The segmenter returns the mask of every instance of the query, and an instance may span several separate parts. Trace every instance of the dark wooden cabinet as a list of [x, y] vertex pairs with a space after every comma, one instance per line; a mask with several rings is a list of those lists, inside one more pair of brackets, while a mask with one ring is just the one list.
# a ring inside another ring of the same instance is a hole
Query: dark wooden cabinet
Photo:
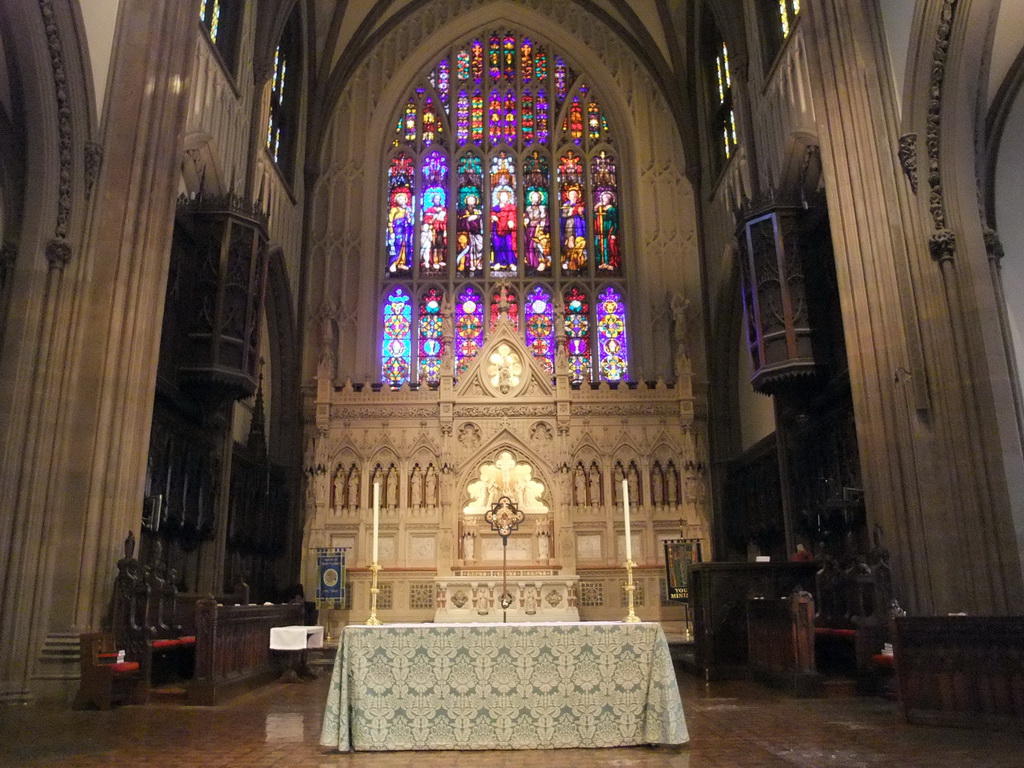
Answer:
[[696, 564], [689, 567], [694, 635], [694, 660], [698, 673], [708, 680], [746, 677], [748, 656], [747, 601], [752, 598], [776, 599], [787, 595], [798, 587], [813, 593], [818, 564], [813, 562], [752, 563], [748, 562], [717, 562]]

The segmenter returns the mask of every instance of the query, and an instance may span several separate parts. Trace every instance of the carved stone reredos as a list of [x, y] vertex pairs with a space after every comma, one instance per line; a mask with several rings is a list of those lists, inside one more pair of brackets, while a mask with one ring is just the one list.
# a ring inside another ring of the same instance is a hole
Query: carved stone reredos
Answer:
[[491, 334], [461, 377], [454, 390], [455, 403], [501, 400], [550, 400], [554, 393], [550, 376], [526, 346], [523, 340], [507, 318], [502, 317]]

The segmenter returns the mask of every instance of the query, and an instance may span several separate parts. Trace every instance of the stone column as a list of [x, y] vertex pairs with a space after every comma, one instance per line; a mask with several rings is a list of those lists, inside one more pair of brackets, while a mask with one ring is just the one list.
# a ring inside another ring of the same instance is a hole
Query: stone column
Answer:
[[[971, 358], [964, 339], [965, 304], [951, 294], [944, 237], [937, 240], [927, 216], [931, 168], [917, 187], [913, 148], [905, 150], [907, 178], [898, 163], [900, 127], [886, 55], [884, 33], [876, 4], [826, 0], [808, 4], [804, 12], [813, 92], [841, 300], [869, 523], [881, 525], [886, 545], [893, 551], [896, 592], [912, 613], [1002, 613], [1023, 608], [1020, 566], [1005, 555], [1013, 540], [1005, 482], [988, 470], [1000, 462], [982, 436], [993, 427], [988, 388], [975, 386], [985, 361]], [[949, 36], [942, 42], [942, 15], [954, 2], [920, 2], [916, 27], [933, 40], [927, 49], [944, 58]], [[922, 96], [941, 88], [941, 61], [920, 62], [934, 82], [917, 91]], [[907, 103], [908, 115], [924, 100]], [[916, 153], [924, 151], [919, 137]]]
[[[0, 595], [0, 700], [26, 700], [34, 693], [67, 695], [52, 684], [73, 685], [74, 655], [55, 665], [35, 660], [40, 648], [70, 631], [97, 628], [109, 601], [115, 567], [127, 532], [140, 527], [164, 297], [189, 88], [197, 35], [194, 7], [173, 0], [122, 0], [114, 39], [110, 79], [98, 143], [90, 143], [91, 163], [80, 162], [92, 125], [76, 28], [68, 3], [15, 3], [19, 56], [41, 40], [43, 51], [22, 74], [33, 81], [26, 115], [31, 140], [29, 178], [34, 189], [53, 180], [56, 200], [29, 189], [24, 233], [40, 239], [26, 243], [15, 289], [22, 298], [12, 310], [7, 332], [18, 344], [3, 351], [3, 399], [19, 406], [4, 422], [4, 467], [0, 471], [0, 497], [8, 501], [0, 558], [7, 560]], [[33, 228], [37, 216], [48, 218], [55, 215], [56, 226]], [[40, 83], [49, 84], [50, 94], [34, 91]]]

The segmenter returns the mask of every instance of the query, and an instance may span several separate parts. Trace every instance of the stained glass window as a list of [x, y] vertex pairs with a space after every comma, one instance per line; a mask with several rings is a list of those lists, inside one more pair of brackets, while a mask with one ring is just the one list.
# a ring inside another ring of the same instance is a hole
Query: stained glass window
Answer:
[[393, 387], [397, 387], [408, 381], [411, 367], [411, 328], [412, 310], [408, 294], [401, 288], [396, 288], [385, 300], [383, 313], [382, 378], [384, 382]]
[[426, 100], [423, 111], [422, 130], [422, 138], [424, 145], [428, 146], [436, 141], [442, 124], [438, 120], [434, 108], [432, 100], [428, 97]]
[[208, 34], [212, 42], [217, 43], [219, 31], [221, 8], [220, 0], [201, 0], [200, 11], [200, 20], [207, 29]]
[[[502, 302], [507, 302], [513, 326], [546, 372], [554, 374], [556, 341], [565, 332], [571, 380], [578, 383], [598, 378], [625, 379], [628, 366], [625, 338], [626, 289], [621, 280], [627, 276], [629, 259], [622, 236], [621, 151], [598, 91], [578, 77], [566, 56], [544, 42], [503, 29], [462, 41], [442, 52], [411, 86], [393, 113], [394, 144], [385, 166], [383, 281], [395, 280], [417, 313], [407, 359], [386, 352], [396, 339], [385, 337], [381, 357], [388, 384], [412, 377], [427, 383], [440, 381], [442, 328], [451, 326], [456, 376], [463, 373], [497, 323]], [[723, 63], [723, 85], [727, 82], [724, 51], [713, 50]], [[731, 140], [736, 131], [730, 114], [727, 134]], [[452, 318], [445, 320], [444, 306], [453, 305]], [[394, 285], [384, 304], [392, 307]]]
[[500, 61], [500, 38], [496, 35], [492, 35], [490, 39], [489, 54], [489, 73], [492, 80], [496, 80], [501, 76]]
[[516, 45], [515, 38], [508, 34], [504, 39], [503, 44], [503, 69], [506, 80], [512, 81], [515, 77], [515, 61]]
[[500, 93], [493, 90], [490, 96], [489, 119], [489, 137], [492, 144], [500, 143], [502, 137], [502, 129], [503, 119], [502, 98]]
[[524, 226], [525, 267], [527, 275], [543, 275], [551, 273], [551, 245], [549, 211], [549, 199], [550, 173], [547, 159], [535, 150], [523, 160], [523, 175], [525, 195]]
[[459, 273], [468, 276], [477, 276], [482, 274], [483, 266], [483, 224], [482, 201], [483, 172], [480, 158], [475, 155], [465, 155], [459, 160], [458, 171], [458, 195], [456, 237], [456, 268]]
[[514, 145], [517, 136], [516, 125], [516, 98], [515, 94], [511, 89], [506, 92], [504, 103], [504, 142], [510, 145]]
[[529, 83], [533, 76], [533, 49], [532, 44], [529, 38], [524, 38], [521, 47], [521, 78], [524, 83]]
[[618, 273], [621, 266], [619, 227], [619, 216], [617, 202], [617, 190], [615, 160], [603, 150], [591, 161], [591, 187], [593, 191], [593, 211], [594, 257], [597, 269], [610, 273]]
[[575, 383], [589, 380], [591, 360], [590, 343], [590, 313], [586, 295], [574, 286], [565, 296], [564, 318], [570, 380]]
[[423, 190], [421, 200], [423, 215], [420, 236], [420, 254], [421, 274], [443, 274], [447, 265], [448, 239], [447, 193], [448, 187], [448, 169], [446, 156], [438, 151], [433, 151], [425, 158], [422, 167]]
[[715, 72], [718, 100], [718, 105], [715, 111], [715, 120], [723, 140], [722, 147], [725, 160], [731, 158], [737, 145], [737, 140], [735, 122], [735, 116], [732, 105], [731, 75], [727, 45], [723, 42], [720, 50], [715, 57]]
[[436, 85], [441, 104], [446, 111], [448, 111], [449, 85], [449, 67], [447, 59], [444, 59], [438, 64], [437, 85]]
[[521, 119], [521, 127], [523, 144], [527, 146], [533, 142], [535, 125], [534, 120], [534, 104], [532, 95], [530, 90], [524, 90], [522, 98]]
[[419, 380], [424, 382], [437, 383], [440, 379], [440, 368], [442, 353], [442, 316], [440, 312], [442, 301], [442, 294], [438, 289], [430, 288], [421, 299], [419, 314], [418, 342]]
[[413, 159], [401, 152], [392, 160], [388, 173], [389, 190], [388, 197], [388, 211], [386, 235], [387, 271], [388, 276], [407, 275], [412, 269], [413, 239], [415, 224], [415, 208], [412, 190], [412, 183], [414, 176]]
[[579, 274], [587, 265], [586, 241], [586, 216], [583, 189], [583, 169], [581, 157], [570, 150], [559, 162], [558, 175], [560, 214], [560, 237], [562, 260], [562, 269], [571, 274]]
[[599, 296], [597, 307], [598, 354], [600, 378], [612, 381], [617, 381], [627, 378], [627, 349], [625, 315], [625, 307], [618, 293], [609, 286]]
[[519, 310], [518, 301], [515, 292], [503, 287], [499, 290], [494, 292], [492, 298], [489, 329], [493, 331], [500, 316], [501, 307], [503, 302], [507, 305], [507, 313], [512, 325], [515, 330], [519, 330]]
[[469, 117], [470, 119], [470, 105], [469, 98], [464, 90], [459, 93], [456, 109], [456, 138], [459, 146], [463, 145], [469, 140], [470, 128]]
[[478, 89], [472, 97], [470, 114], [471, 118], [471, 134], [473, 142], [478, 145], [482, 144], [484, 132], [484, 101], [481, 93]]
[[483, 305], [480, 294], [473, 286], [465, 288], [459, 296], [455, 308], [455, 341], [456, 377], [464, 372], [475, 357], [484, 340]]
[[799, 0], [778, 0], [779, 6], [779, 16], [780, 26], [783, 37], [788, 37], [792, 28], [800, 11], [800, 4]]
[[554, 308], [551, 299], [551, 294], [547, 289], [537, 286], [527, 296], [524, 307], [525, 323], [525, 337], [526, 345], [541, 362], [546, 372], [550, 374], [554, 372], [555, 333]]
[[517, 237], [516, 174], [512, 159], [506, 152], [501, 152], [492, 160], [490, 172], [491, 204], [491, 257], [490, 266], [492, 275], [501, 276], [515, 275], [517, 268]]

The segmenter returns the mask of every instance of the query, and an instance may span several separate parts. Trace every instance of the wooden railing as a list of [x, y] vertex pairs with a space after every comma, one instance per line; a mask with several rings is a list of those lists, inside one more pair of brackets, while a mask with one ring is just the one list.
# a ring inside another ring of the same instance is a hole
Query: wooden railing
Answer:
[[194, 677], [188, 689], [189, 704], [212, 705], [267, 682], [281, 673], [269, 650], [271, 627], [303, 624], [303, 605], [299, 603], [272, 605], [220, 605], [212, 599], [203, 599], [196, 602], [195, 615], [196, 643], [196, 665]]

